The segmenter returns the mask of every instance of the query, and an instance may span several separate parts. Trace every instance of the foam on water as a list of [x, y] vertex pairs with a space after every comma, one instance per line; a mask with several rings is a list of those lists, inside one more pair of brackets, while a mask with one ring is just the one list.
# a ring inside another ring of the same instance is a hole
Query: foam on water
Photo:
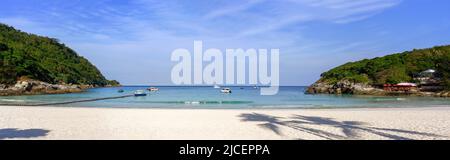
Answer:
[[15, 99], [0, 99], [0, 101], [7, 102], [25, 102], [25, 100]]

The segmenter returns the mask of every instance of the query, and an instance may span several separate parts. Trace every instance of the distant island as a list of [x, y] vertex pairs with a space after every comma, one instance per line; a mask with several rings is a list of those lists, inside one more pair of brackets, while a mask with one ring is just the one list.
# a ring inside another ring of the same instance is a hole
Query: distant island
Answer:
[[0, 24], [0, 96], [34, 94], [50, 94], [65, 93], [80, 92], [87, 88], [97, 87], [116, 86], [121, 84], [114, 80], [107, 80], [95, 66], [86, 59], [78, 55], [75, 51], [60, 43], [57, 39], [39, 36], [23, 32], [4, 24]]
[[348, 63], [330, 70], [322, 74], [320, 79], [308, 88], [306, 93], [313, 94], [344, 94], [367, 95], [405, 95], [428, 96], [450, 97], [450, 45], [445, 46], [437, 46], [432, 48], [416, 50], [370, 59], [365, 59], [360, 61]]

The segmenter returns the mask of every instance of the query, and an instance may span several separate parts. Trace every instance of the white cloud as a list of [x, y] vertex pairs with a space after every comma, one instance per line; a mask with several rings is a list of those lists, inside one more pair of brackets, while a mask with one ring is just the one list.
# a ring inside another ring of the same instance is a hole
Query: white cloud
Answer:
[[248, 0], [247, 2], [243, 3], [235, 4], [234, 6], [230, 7], [221, 8], [216, 10], [214, 10], [205, 15], [204, 18], [208, 20], [209, 19], [219, 18], [219, 17], [228, 15], [233, 14], [237, 14], [242, 11], [244, 11], [256, 5], [265, 1], [266, 0]]
[[164, 18], [157, 22], [165, 28], [174, 28], [178, 31], [185, 30], [192, 33], [225, 35], [233, 37], [240, 37], [257, 35], [279, 30], [294, 25], [300, 26], [303, 23], [317, 21], [322, 21], [341, 24], [364, 20], [380, 13], [401, 3], [401, 0], [298, 0], [285, 0], [273, 1], [261, 0], [235, 1], [222, 1], [219, 3], [168, 1], [138, 0], [137, 2], [143, 4], [149, 8], [149, 12], [155, 13], [156, 17]]

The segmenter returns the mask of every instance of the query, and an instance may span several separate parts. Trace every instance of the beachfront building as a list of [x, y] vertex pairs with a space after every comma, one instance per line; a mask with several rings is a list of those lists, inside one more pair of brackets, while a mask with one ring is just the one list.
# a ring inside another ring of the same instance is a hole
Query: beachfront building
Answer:
[[421, 72], [420, 75], [422, 77], [434, 77], [434, 75], [436, 72], [436, 70], [432, 69], [428, 69], [428, 70]]
[[418, 74], [418, 76], [413, 79], [418, 82], [422, 85], [431, 86], [438, 84], [439, 84], [439, 78], [437, 78], [436, 73], [437, 73], [436, 70], [432, 69], [428, 69]]

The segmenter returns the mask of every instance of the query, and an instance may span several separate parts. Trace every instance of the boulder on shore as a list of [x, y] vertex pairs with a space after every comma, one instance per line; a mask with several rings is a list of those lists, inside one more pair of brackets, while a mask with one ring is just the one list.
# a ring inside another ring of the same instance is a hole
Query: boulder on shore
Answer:
[[24, 95], [48, 94], [53, 94], [74, 93], [81, 92], [84, 90], [82, 89], [90, 88], [85, 86], [75, 85], [69, 84], [71, 85], [63, 84], [51, 84], [44, 82], [33, 80], [20, 80], [15, 83], [17, 84], [11, 85], [9, 86], [4, 84], [0, 84], [0, 96]]
[[358, 83], [354, 83], [346, 80], [342, 80], [334, 84], [326, 83], [328, 82], [319, 81], [315, 83], [308, 88], [305, 93], [308, 94], [334, 94], [338, 95], [342, 94], [363, 95], [391, 96], [406, 95], [417, 96], [432, 97], [430, 96], [441, 97], [450, 97], [450, 91], [428, 92], [420, 91], [420, 89], [411, 90], [410, 92], [392, 92], [386, 91], [380, 88], [377, 88], [367, 84]]
[[317, 82], [312, 85], [307, 89], [306, 93], [311, 94], [346, 94], [367, 95], [383, 95], [384, 91], [381, 89], [379, 89], [369, 85], [360, 83], [355, 83], [345, 80], [341, 81], [340, 81], [335, 84], [331, 84], [326, 82]]

